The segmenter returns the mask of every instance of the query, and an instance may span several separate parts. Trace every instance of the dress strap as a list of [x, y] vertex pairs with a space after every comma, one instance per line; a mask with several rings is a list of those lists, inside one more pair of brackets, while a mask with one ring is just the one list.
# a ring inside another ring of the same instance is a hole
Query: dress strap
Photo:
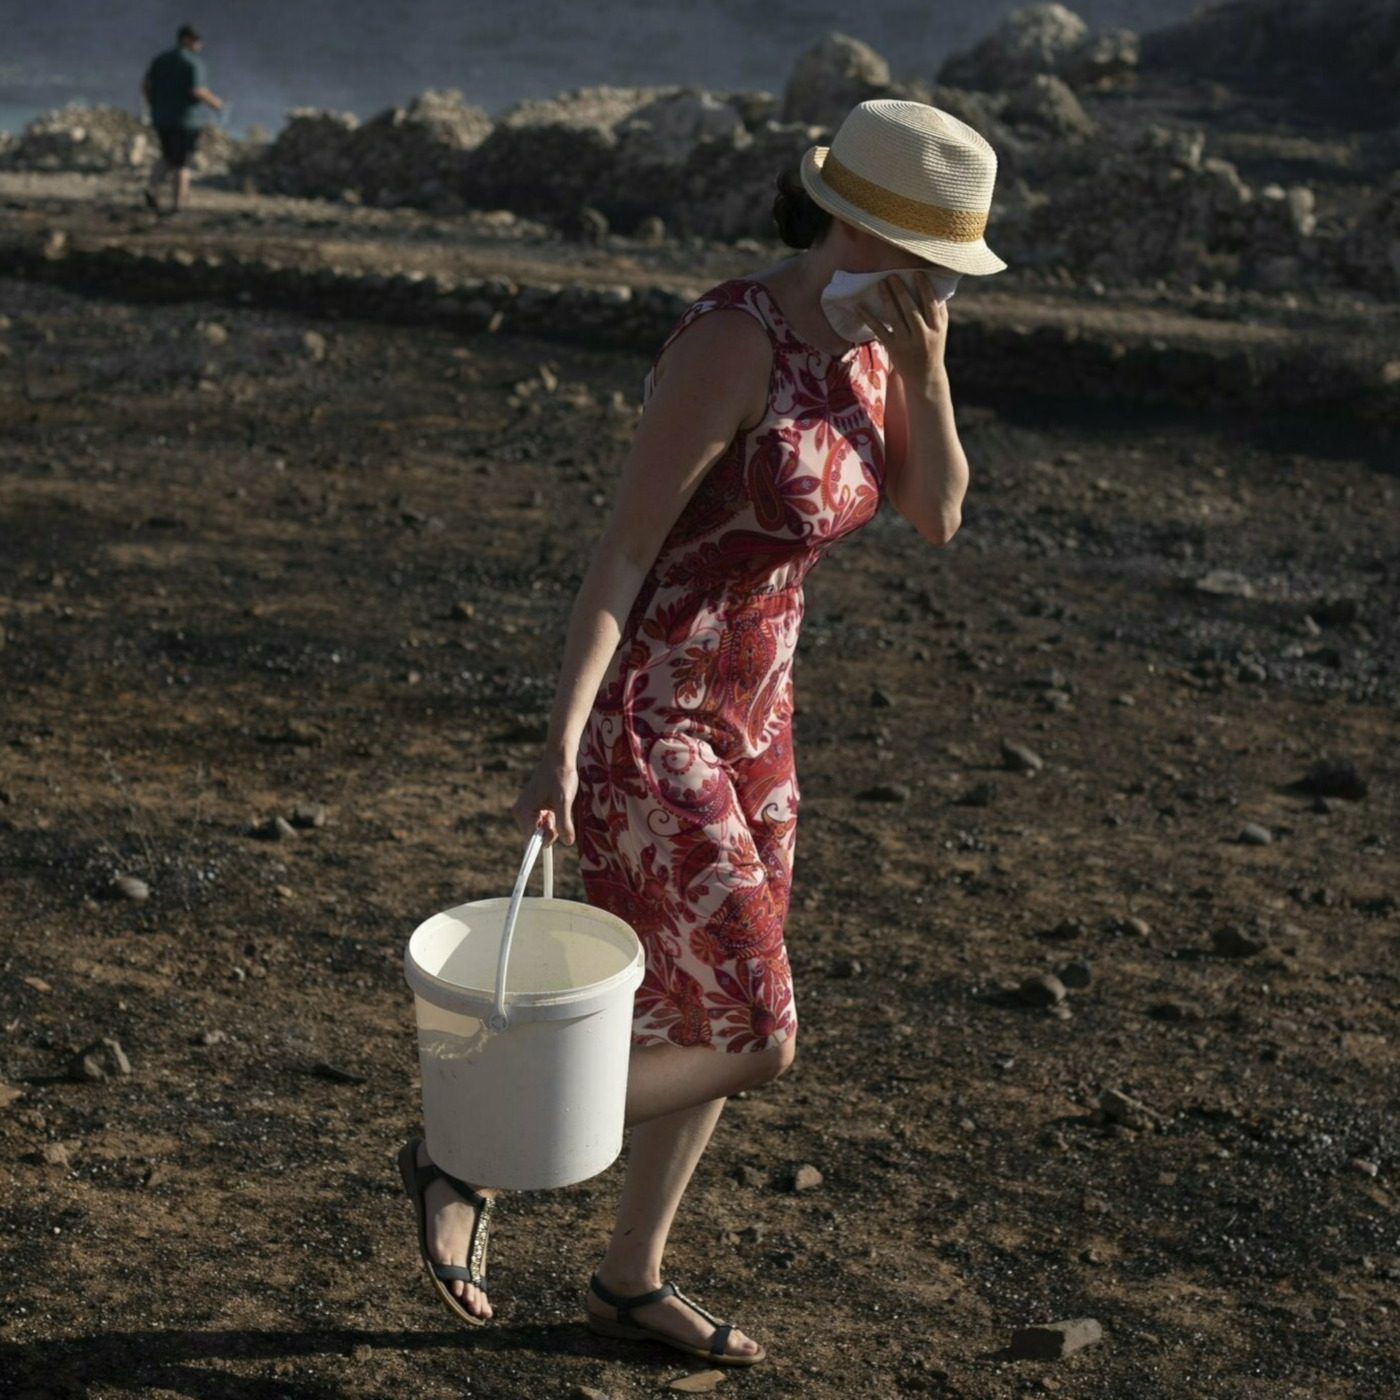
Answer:
[[681, 316], [656, 353], [644, 382], [643, 402], [649, 397], [655, 384], [655, 372], [662, 356], [672, 343], [702, 316], [716, 310], [737, 310], [745, 312], [763, 325], [776, 354], [782, 343], [782, 336], [767, 312], [768, 303], [762, 285], [749, 279], [737, 278], [719, 284], [692, 303]]

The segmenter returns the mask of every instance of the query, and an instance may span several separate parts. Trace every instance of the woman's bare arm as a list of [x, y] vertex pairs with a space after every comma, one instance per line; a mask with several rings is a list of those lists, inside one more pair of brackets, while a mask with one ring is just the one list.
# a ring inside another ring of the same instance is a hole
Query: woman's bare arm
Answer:
[[576, 760], [582, 732], [636, 596], [669, 531], [706, 474], [745, 423], [757, 420], [765, 404], [773, 354], [765, 330], [745, 312], [712, 312], [698, 319], [664, 352], [653, 390], [625, 461], [613, 509], [576, 597], [566, 635], [558, 685], [543, 757], [515, 803], [514, 814], [523, 832], [533, 831], [541, 812], [552, 813], [552, 833], [572, 845], [574, 834], [570, 810], [577, 785]]
[[886, 403], [886, 491], [898, 511], [927, 539], [936, 544], [946, 544], [961, 524], [961, 506], [969, 484], [969, 466], [958, 435], [948, 380], [940, 365], [911, 395], [897, 371], [889, 376]]

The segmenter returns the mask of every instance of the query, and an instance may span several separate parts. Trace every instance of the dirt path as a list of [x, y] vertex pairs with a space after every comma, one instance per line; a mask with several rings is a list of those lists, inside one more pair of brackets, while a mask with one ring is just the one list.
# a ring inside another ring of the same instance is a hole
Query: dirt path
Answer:
[[[686, 1288], [766, 1342], [772, 1362], [722, 1387], [752, 1397], [1073, 1395], [1076, 1400], [1378, 1400], [1400, 1392], [1397, 829], [1400, 535], [1392, 474], [1336, 428], [1135, 412], [1011, 416], [969, 407], [963, 421], [975, 478], [962, 531], [939, 551], [884, 515], [812, 576], [797, 684], [802, 809], [791, 942], [803, 1034], [792, 1076], [731, 1105], [676, 1228], [672, 1270]], [[0, 1079], [22, 1092], [0, 1108], [0, 1373], [7, 1396], [453, 1397], [649, 1396], [689, 1369], [679, 1357], [591, 1340], [581, 1326], [582, 1289], [603, 1242], [619, 1175], [505, 1204], [493, 1258], [498, 1325], [477, 1335], [455, 1331], [421, 1278], [392, 1154], [417, 1122], [416, 1061], [401, 947], [417, 919], [452, 902], [501, 893], [517, 860], [506, 811], [534, 749], [501, 737], [547, 710], [566, 612], [630, 433], [645, 359], [425, 328], [322, 323], [220, 306], [135, 306], [0, 280], [0, 687]], [[1003, 1348], [1017, 1325], [1095, 1316], [1106, 1339], [1064, 1363], [1010, 1361]], [[1324, 754], [1354, 759], [1370, 795], [1324, 805], [1289, 786]], [[102, 1084], [69, 1080], [71, 1053], [101, 1035], [119, 1039], [133, 1072]], [[1018, 1001], [1020, 979], [1075, 963], [1064, 1018]], [[324, 803], [327, 822], [280, 843], [253, 838], [248, 824]], [[1141, 1128], [1103, 1120], [1108, 1089], [1147, 1105]], [[1004, 767], [1003, 738], [1044, 760], [1033, 778]], [[108, 897], [116, 873], [148, 883], [146, 902]], [[820, 1190], [786, 1189], [802, 1164], [820, 1169]]]

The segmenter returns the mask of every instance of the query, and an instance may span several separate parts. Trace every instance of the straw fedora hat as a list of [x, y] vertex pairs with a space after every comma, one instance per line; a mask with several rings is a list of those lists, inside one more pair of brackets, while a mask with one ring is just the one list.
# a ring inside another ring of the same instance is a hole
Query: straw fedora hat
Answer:
[[830, 147], [813, 147], [804, 155], [799, 172], [806, 191], [818, 205], [842, 220], [958, 273], [977, 275], [1002, 271], [1007, 265], [985, 244], [985, 234], [998, 161], [990, 144], [970, 126], [936, 107], [907, 100], [875, 99], [855, 105], [837, 130]]

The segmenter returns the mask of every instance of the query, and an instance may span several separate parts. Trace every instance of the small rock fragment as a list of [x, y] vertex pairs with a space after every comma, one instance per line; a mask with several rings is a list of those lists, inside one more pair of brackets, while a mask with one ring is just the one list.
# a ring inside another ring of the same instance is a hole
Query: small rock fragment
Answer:
[[208, 1029], [198, 1034], [194, 1039], [193, 1043], [203, 1047], [208, 1048], [225, 1043], [227, 1039], [225, 1032], [220, 1029]]
[[1297, 787], [1303, 791], [1323, 798], [1337, 798], [1349, 801], [1361, 801], [1367, 797], [1369, 790], [1369, 781], [1350, 760], [1324, 758], [1313, 764], [1303, 778], [1298, 781]]
[[1374, 1178], [1379, 1175], [1379, 1165], [1371, 1160], [1357, 1157], [1350, 1160], [1349, 1166], [1359, 1174]]
[[989, 805], [995, 796], [996, 790], [995, 785], [986, 782], [975, 785], [954, 799], [954, 805], [983, 808]]
[[669, 1389], [683, 1393], [708, 1393], [714, 1391], [725, 1379], [724, 1373], [716, 1369], [712, 1369], [677, 1378], [669, 1383]]
[[1166, 1022], [1180, 1023], [1200, 1021], [1203, 1013], [1197, 1005], [1188, 1001], [1176, 1000], [1166, 1000], [1152, 1005], [1148, 1010], [1148, 1015], [1154, 1019]]
[[301, 339], [302, 348], [307, 358], [316, 363], [324, 361], [327, 354], [327, 343], [325, 337], [318, 332], [311, 330], [304, 333]]
[[871, 708], [893, 708], [895, 704], [893, 696], [887, 691], [880, 687], [874, 687], [871, 692], [869, 701]]
[[768, 1175], [762, 1170], [751, 1165], [741, 1165], [734, 1171], [734, 1176], [740, 1185], [754, 1189], [760, 1189], [766, 1187], [768, 1183]]
[[1099, 1109], [1106, 1121], [1121, 1124], [1126, 1127], [1140, 1131], [1153, 1127], [1159, 1116], [1143, 1103], [1117, 1090], [1108, 1090], [1100, 1098]]
[[326, 823], [326, 810], [321, 803], [303, 803], [297, 805], [293, 810], [290, 823], [297, 828], [306, 829], [323, 828]]
[[1010, 1348], [1012, 1356], [1017, 1359], [1053, 1360], [1069, 1356], [1086, 1346], [1099, 1342], [1102, 1338], [1102, 1328], [1094, 1318], [1081, 1318], [1016, 1329], [1013, 1333]]
[[1044, 766], [1044, 761], [1040, 756], [1028, 747], [1022, 744], [1002, 739], [1000, 747], [1003, 766], [1009, 770], [1027, 773], [1040, 772]]
[[821, 1172], [814, 1166], [807, 1163], [796, 1168], [791, 1178], [791, 1191], [799, 1192], [817, 1189], [822, 1185], [824, 1179]]
[[575, 1385], [569, 1393], [569, 1400], [612, 1400], [610, 1392], [583, 1385]]
[[830, 975], [834, 978], [843, 979], [852, 979], [861, 976], [863, 972], [863, 964], [857, 959], [849, 957], [843, 957], [835, 960], [830, 968]]
[[1272, 844], [1273, 840], [1272, 832], [1268, 828], [1256, 823], [1249, 823], [1240, 831], [1238, 839], [1241, 844], [1261, 846]]
[[1050, 973], [1040, 973], [1027, 976], [1017, 989], [1017, 995], [1024, 1004], [1039, 1007], [1054, 1007], [1064, 1000], [1067, 989], [1058, 977]]
[[1081, 990], [1090, 987], [1092, 980], [1092, 969], [1085, 963], [1078, 961], [1067, 964], [1058, 971], [1058, 978], [1065, 988], [1075, 990]]
[[1246, 933], [1234, 925], [1226, 925], [1215, 929], [1212, 933], [1213, 949], [1218, 956], [1240, 958], [1255, 956], [1268, 948], [1267, 940]]
[[264, 820], [253, 827], [253, 834], [259, 839], [269, 841], [283, 841], [297, 838], [297, 831], [287, 820], [279, 815]]
[[46, 994], [52, 992], [52, 987], [47, 981], [40, 977], [36, 976], [27, 976], [22, 979], [24, 984], [36, 992], [42, 994]]
[[1151, 931], [1150, 925], [1144, 920], [1135, 916], [1128, 916], [1121, 920], [1119, 926], [1123, 933], [1138, 937], [1146, 937]]
[[1255, 591], [1251, 582], [1238, 572], [1224, 569], [1212, 569], [1195, 580], [1196, 591], [1214, 596], [1252, 598]]
[[44, 1165], [64, 1168], [68, 1168], [71, 1164], [68, 1152], [64, 1144], [57, 1142], [51, 1142], [43, 1145], [39, 1152], [39, 1157]]
[[452, 615], [454, 619], [467, 621], [474, 620], [476, 616], [476, 608], [474, 603], [467, 601], [459, 601], [453, 605]]
[[125, 875], [119, 875], [112, 880], [111, 889], [116, 897], [139, 903], [144, 902], [149, 898], [150, 890], [146, 882], [136, 877]]
[[83, 1048], [71, 1060], [69, 1070], [71, 1077], [81, 1082], [101, 1082], [112, 1078], [130, 1076], [131, 1066], [119, 1042], [113, 1037], [104, 1037]]
[[893, 803], [903, 803], [909, 801], [912, 795], [911, 789], [906, 785], [898, 783], [882, 783], [856, 793], [856, 799], [863, 801]]
[[5, 1108], [23, 1097], [23, 1091], [16, 1087], [0, 1081], [0, 1108]]

